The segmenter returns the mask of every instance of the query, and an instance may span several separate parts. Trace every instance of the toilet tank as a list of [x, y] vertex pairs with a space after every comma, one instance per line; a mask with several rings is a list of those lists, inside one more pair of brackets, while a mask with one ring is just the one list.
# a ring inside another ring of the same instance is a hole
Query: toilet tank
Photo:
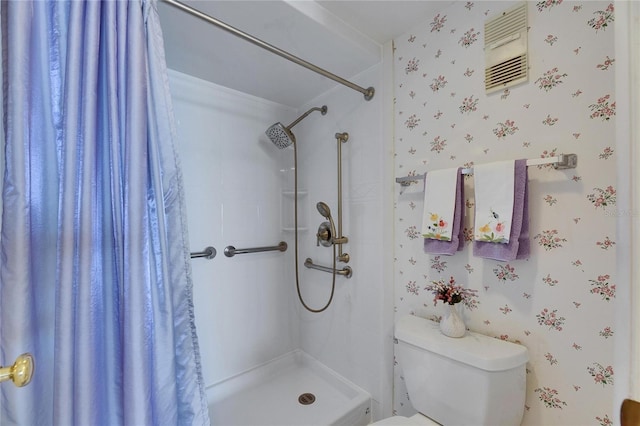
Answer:
[[469, 331], [463, 338], [450, 338], [440, 332], [438, 323], [411, 315], [400, 319], [396, 324], [395, 335], [398, 341], [396, 357], [402, 370], [410, 400], [414, 408], [422, 414], [444, 425], [520, 425], [523, 416], [526, 392], [526, 364], [529, 355], [526, 347]]

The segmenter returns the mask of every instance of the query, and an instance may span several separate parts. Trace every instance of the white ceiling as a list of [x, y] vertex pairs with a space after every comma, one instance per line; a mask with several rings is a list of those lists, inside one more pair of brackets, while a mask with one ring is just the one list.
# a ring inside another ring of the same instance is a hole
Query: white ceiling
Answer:
[[[414, 26], [429, 19], [452, 1], [289, 1], [255, 0], [251, 1], [187, 0], [184, 3], [287, 52], [348, 80], [381, 61], [381, 45], [404, 33]], [[254, 45], [160, 0], [158, 7], [165, 43], [166, 56], [169, 68], [207, 80], [223, 86], [289, 106], [298, 107], [335, 86], [335, 82]], [[355, 91], [353, 96], [363, 96]]]
[[338, 17], [346, 23], [369, 37], [378, 43], [383, 44], [405, 33], [415, 26], [430, 19], [453, 1], [417, 0], [406, 1], [402, 0], [377, 0], [373, 1], [367, 0], [316, 0], [318, 4]]

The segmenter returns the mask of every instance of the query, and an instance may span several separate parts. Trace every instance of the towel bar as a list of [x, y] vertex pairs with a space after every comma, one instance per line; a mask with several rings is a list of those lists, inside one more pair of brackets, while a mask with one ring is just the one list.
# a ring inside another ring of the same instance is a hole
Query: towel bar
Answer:
[[[561, 154], [555, 157], [534, 159], [527, 160], [527, 166], [547, 165], [551, 164], [556, 169], [571, 169], [576, 168], [578, 159], [577, 154]], [[396, 183], [398, 183], [402, 186], [408, 186], [421, 180], [425, 179], [427, 173], [413, 176], [408, 176], [396, 178]], [[461, 170], [463, 175], [473, 175], [473, 168], [465, 168]]]
[[277, 246], [273, 246], [252, 248], [237, 249], [233, 246], [229, 246], [225, 247], [224, 252], [225, 256], [229, 257], [233, 257], [237, 254], [244, 254], [260, 252], [271, 251], [279, 251], [283, 252], [287, 250], [287, 242], [281, 241]]

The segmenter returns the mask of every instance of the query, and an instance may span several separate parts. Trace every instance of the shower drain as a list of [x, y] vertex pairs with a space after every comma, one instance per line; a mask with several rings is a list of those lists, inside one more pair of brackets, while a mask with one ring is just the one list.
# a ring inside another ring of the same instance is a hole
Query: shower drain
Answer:
[[309, 405], [314, 403], [316, 399], [315, 395], [311, 393], [302, 393], [298, 398], [298, 402], [303, 405]]

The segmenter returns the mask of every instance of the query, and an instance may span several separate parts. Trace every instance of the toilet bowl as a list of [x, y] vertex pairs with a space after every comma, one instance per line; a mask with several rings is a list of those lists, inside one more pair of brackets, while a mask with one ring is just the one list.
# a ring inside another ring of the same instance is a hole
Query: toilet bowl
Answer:
[[462, 338], [449, 338], [440, 332], [438, 323], [420, 317], [409, 315], [399, 319], [394, 330], [397, 341], [396, 357], [403, 374], [411, 402], [418, 414], [411, 417], [394, 416], [380, 421], [374, 425], [505, 425], [519, 425], [522, 421], [526, 392], [526, 363], [528, 359], [528, 351], [524, 346], [468, 331]]

